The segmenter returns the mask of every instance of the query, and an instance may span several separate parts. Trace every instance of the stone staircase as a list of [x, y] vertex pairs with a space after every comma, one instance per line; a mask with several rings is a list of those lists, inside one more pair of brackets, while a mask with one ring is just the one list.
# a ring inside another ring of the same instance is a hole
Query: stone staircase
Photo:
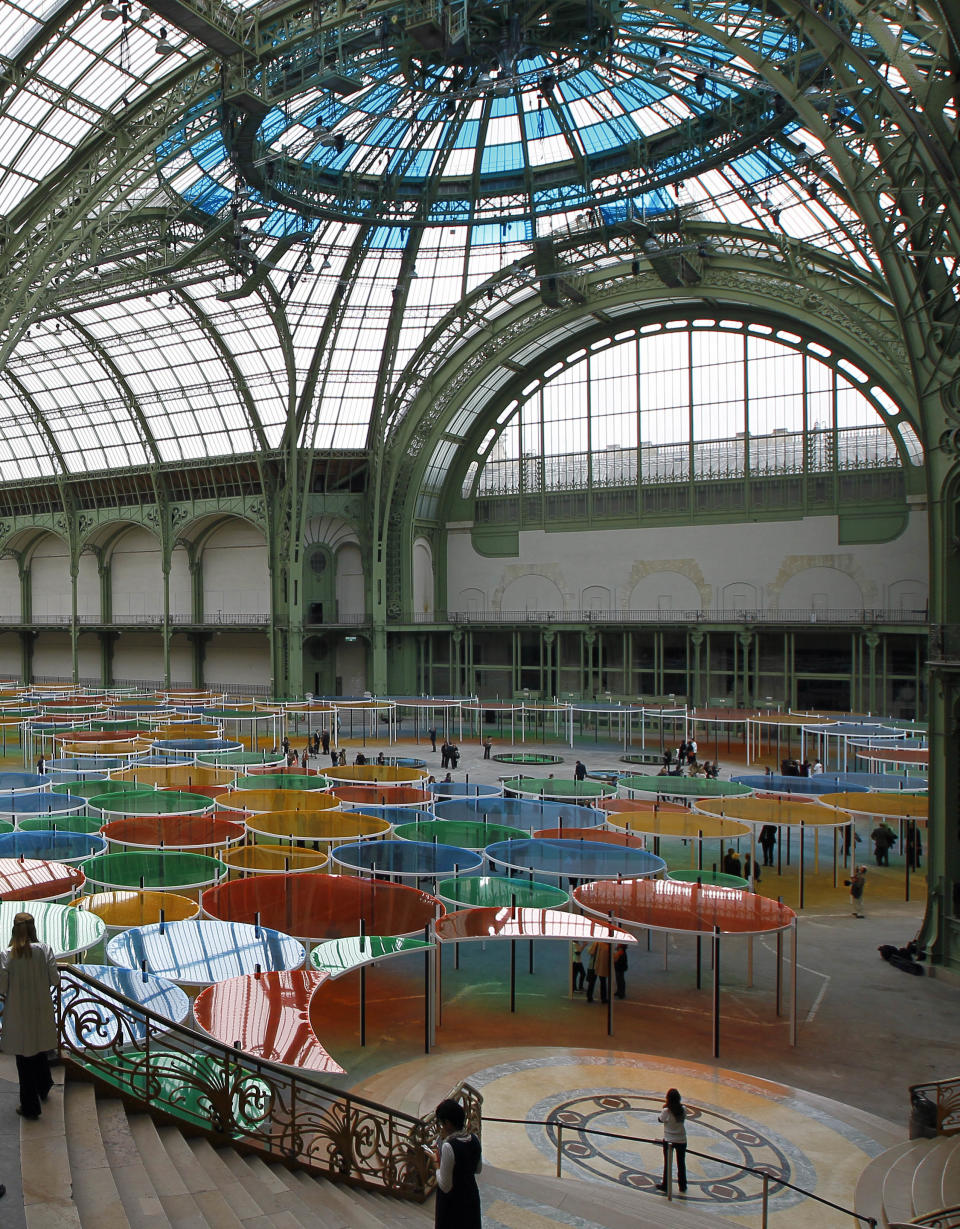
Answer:
[[875, 1218], [880, 1229], [907, 1224], [945, 1208], [960, 1206], [960, 1136], [944, 1136], [933, 1139], [908, 1140], [884, 1151], [867, 1165], [858, 1182], [854, 1206], [858, 1214]]
[[[433, 1225], [433, 1200], [418, 1205], [329, 1181], [227, 1148], [214, 1147], [205, 1137], [188, 1136], [172, 1125], [157, 1125], [148, 1114], [129, 1110], [121, 1099], [97, 1092], [92, 1084], [72, 1079], [63, 1084], [63, 1068], [55, 1072], [57, 1081], [39, 1121], [21, 1121], [21, 1171], [26, 1229], [416, 1229]], [[718, 1219], [651, 1196], [638, 1203], [637, 1193], [605, 1185], [599, 1201], [595, 1184], [517, 1174], [490, 1167], [481, 1180], [485, 1208], [498, 1223], [520, 1224], [531, 1219], [538, 1226], [577, 1224], [590, 1229], [717, 1229]]]

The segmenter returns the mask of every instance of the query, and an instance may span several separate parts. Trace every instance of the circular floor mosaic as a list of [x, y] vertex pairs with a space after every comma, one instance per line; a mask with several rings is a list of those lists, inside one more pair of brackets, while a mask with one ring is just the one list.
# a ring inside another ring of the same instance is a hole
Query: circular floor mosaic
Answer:
[[[542, 1130], [554, 1153], [560, 1134], [563, 1158], [585, 1177], [611, 1180], [641, 1190], [653, 1190], [661, 1178], [659, 1144], [639, 1143], [628, 1136], [641, 1135], [656, 1141], [660, 1130], [657, 1117], [663, 1105], [662, 1096], [608, 1090], [561, 1098], [552, 1097], [534, 1107], [531, 1116], [549, 1118], [552, 1124]], [[763, 1181], [754, 1170], [768, 1175], [770, 1197], [785, 1189], [781, 1184], [796, 1177], [787, 1152], [769, 1133], [711, 1107], [688, 1105], [686, 1123], [689, 1151], [687, 1201], [739, 1203], [757, 1198]], [[694, 1151], [708, 1154], [709, 1159], [693, 1156]]]

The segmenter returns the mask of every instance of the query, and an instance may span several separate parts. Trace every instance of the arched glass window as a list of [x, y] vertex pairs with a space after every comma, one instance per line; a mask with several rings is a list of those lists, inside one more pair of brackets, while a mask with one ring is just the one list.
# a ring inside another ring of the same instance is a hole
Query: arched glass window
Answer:
[[[682, 483], [902, 468], [897, 439], [879, 409], [894, 417], [900, 411], [886, 394], [876, 398], [865, 373], [822, 347], [760, 325], [707, 321], [645, 326], [628, 336], [602, 340], [572, 353], [525, 386], [520, 401], [494, 440], [479, 473], [476, 495], [489, 496]], [[901, 423], [900, 447], [906, 438], [911, 454], [920, 446], [913, 431]]]

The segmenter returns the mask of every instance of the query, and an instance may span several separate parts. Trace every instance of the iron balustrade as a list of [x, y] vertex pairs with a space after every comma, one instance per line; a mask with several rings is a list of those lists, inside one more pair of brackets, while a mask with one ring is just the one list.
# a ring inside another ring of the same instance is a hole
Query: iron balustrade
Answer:
[[[768, 1229], [770, 1185], [788, 1189], [850, 1217], [858, 1224], [877, 1229], [877, 1219], [865, 1216], [788, 1181], [781, 1175], [693, 1149], [687, 1146], [686, 1155], [697, 1157], [740, 1173], [749, 1173], [760, 1179], [761, 1216], [760, 1229]], [[541, 1126], [556, 1130], [556, 1177], [562, 1178], [563, 1142], [564, 1129], [576, 1135], [591, 1135], [633, 1143], [650, 1144], [661, 1150], [664, 1141], [659, 1138], [631, 1135], [564, 1123], [558, 1119], [525, 1119], [485, 1116], [482, 1122], [524, 1126]], [[673, 1144], [669, 1144], [670, 1156], [666, 1171], [665, 1195], [672, 1202]]]
[[326, 1178], [420, 1203], [434, 1190], [436, 1180], [433, 1147], [437, 1136], [433, 1117], [421, 1119], [326, 1085], [307, 1073], [257, 1058], [168, 1019], [106, 987], [82, 971], [63, 964], [58, 999], [59, 1052], [67, 1066], [179, 1124], [278, 1161], [295, 1164]]
[[905, 623], [921, 625], [927, 622], [927, 611], [923, 609], [849, 608], [814, 609], [781, 609], [737, 608], [709, 610], [692, 608], [675, 610], [644, 609], [502, 610], [480, 610], [440, 612], [414, 616], [414, 622], [451, 623], [541, 624], [545, 623], [610, 624], [659, 624], [678, 623], [710, 624], [725, 623], [876, 624]]
[[945, 1079], [916, 1084], [909, 1087], [911, 1104], [915, 1095], [919, 1094], [930, 1099], [935, 1104], [937, 1113], [936, 1131], [942, 1135], [951, 1135], [960, 1134], [960, 1076]]

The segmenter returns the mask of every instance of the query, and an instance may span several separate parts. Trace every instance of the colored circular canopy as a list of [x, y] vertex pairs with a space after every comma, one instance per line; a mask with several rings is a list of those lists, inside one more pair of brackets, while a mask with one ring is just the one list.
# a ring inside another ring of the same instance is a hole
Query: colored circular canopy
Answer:
[[623, 876], [637, 877], [661, 874], [666, 868], [665, 860], [641, 849], [628, 849], [590, 841], [555, 841], [526, 838], [492, 844], [485, 851], [488, 861], [494, 866], [531, 873], [536, 877], [590, 879]]
[[287, 791], [313, 791], [326, 789], [329, 783], [326, 777], [318, 774], [294, 773], [269, 773], [265, 772], [236, 777], [236, 786], [238, 790], [254, 790], [273, 789]]
[[488, 798], [502, 795], [502, 788], [499, 784], [489, 783], [478, 783], [463, 781], [440, 781], [425, 786], [430, 794], [437, 799], [452, 798]]
[[76, 891], [84, 882], [85, 878], [82, 868], [51, 861], [7, 858], [0, 858], [0, 900], [34, 900], [53, 899]]
[[[121, 1016], [110, 1003], [98, 1002], [96, 992], [79, 979], [68, 976], [62, 979], [62, 1004], [64, 1027], [73, 1047], [101, 1049], [119, 1042], [123, 1044], [142, 1044], [147, 1034], [147, 1018], [127, 1009], [121, 1009]], [[175, 1023], [183, 1023], [190, 1011], [190, 1002], [186, 993], [172, 982], [148, 972], [108, 965], [91, 965], [81, 964], [74, 967], [99, 981], [112, 994], [119, 994], [140, 1004], [153, 1013]], [[154, 1020], [151, 1024], [151, 1032], [155, 1037], [158, 1027]]]
[[84, 809], [87, 803], [83, 797], [69, 793], [56, 793], [51, 791], [40, 793], [8, 793], [0, 794], [0, 816], [8, 817], [54, 815], [67, 815]]
[[668, 872], [666, 878], [671, 881], [690, 883], [702, 883], [706, 885], [745, 890], [749, 888], [749, 882], [742, 877], [722, 872], [703, 870], [680, 870]]
[[283, 971], [271, 971], [251, 976], [235, 977], [210, 985], [199, 994], [194, 1004], [194, 1016], [199, 1027], [225, 1044], [269, 1061], [300, 1069], [327, 1074], [343, 1074], [344, 1070], [325, 1050], [310, 1024], [310, 1001], [318, 988], [329, 975], [311, 968]]
[[643, 796], [636, 798], [622, 798], [616, 797], [599, 800], [595, 806], [610, 815], [641, 811], [646, 812], [654, 810], [665, 812], [683, 813], [688, 810], [686, 804], [664, 801], [655, 797]]
[[[772, 791], [783, 793], [818, 795], [837, 791], [833, 777], [828, 777], [824, 774], [807, 777], [803, 777], [780, 774], [745, 774], [736, 776], [731, 779], [755, 790]], [[867, 786], [850, 786], [850, 792], [867, 792]]]
[[224, 819], [217, 815], [204, 816], [186, 815], [158, 815], [154, 816], [121, 818], [103, 825], [102, 834], [110, 843], [150, 849], [162, 847], [170, 849], [202, 849], [228, 845], [242, 841], [245, 835], [244, 823]]
[[640, 833], [657, 837], [677, 837], [687, 840], [710, 839], [735, 840], [749, 834], [750, 828], [732, 818], [723, 819], [713, 818], [684, 808], [684, 814], [666, 813], [638, 813], [610, 816], [608, 821], [612, 827], [634, 834]]
[[[59, 960], [94, 947], [104, 938], [105, 924], [95, 915], [81, 913], [67, 905], [44, 901], [30, 901], [27, 911], [34, 917], [38, 939], [50, 947]], [[10, 940], [14, 917], [23, 910], [23, 902], [15, 899], [0, 900], [0, 943], [5, 947]]]
[[281, 872], [298, 872], [322, 869], [328, 863], [328, 854], [323, 851], [287, 845], [263, 844], [241, 846], [224, 851], [220, 856], [230, 870], [253, 874], [273, 874]]
[[434, 897], [414, 887], [370, 878], [305, 872], [297, 874], [262, 875], [229, 881], [204, 891], [202, 901], [203, 911], [214, 917], [252, 921], [258, 913], [264, 923], [283, 927], [288, 932], [313, 939], [336, 938], [359, 934], [362, 921], [367, 934], [401, 935], [422, 933], [443, 906]]
[[197, 763], [249, 768], [257, 765], [271, 768], [283, 766], [286, 757], [280, 752], [234, 750], [230, 751], [199, 752], [196, 757]]
[[495, 876], [465, 876], [441, 881], [437, 887], [437, 896], [443, 901], [459, 908], [517, 907], [522, 908], [563, 908], [569, 901], [570, 897], [568, 892], [558, 887], [524, 879]]
[[852, 794], [848, 792], [822, 795], [818, 800], [826, 808], [841, 808], [855, 815], [890, 818], [927, 820], [928, 815], [929, 798], [924, 794], [886, 793]]
[[870, 761], [898, 764], [924, 766], [929, 763], [929, 747], [904, 747], [894, 744], [884, 748], [870, 747], [865, 747], [858, 744], [851, 744], [856, 750], [857, 757]]
[[232, 785], [236, 774], [232, 769], [209, 765], [164, 760], [161, 764], [139, 761], [116, 773], [112, 779], [118, 781], [133, 781], [142, 789], [154, 787], [183, 789], [188, 792], [202, 786]]
[[57, 796], [71, 795], [77, 798], [88, 800], [95, 797], [111, 794], [129, 794], [142, 792], [142, 788], [132, 781], [92, 778], [70, 783], [60, 783], [54, 784], [51, 793]]
[[48, 775], [29, 772], [7, 771], [0, 771], [0, 793], [8, 793], [48, 791], [51, 787], [52, 782]]
[[104, 816], [155, 816], [169, 814], [202, 814], [213, 809], [213, 801], [204, 795], [164, 789], [150, 790], [140, 790], [132, 793], [97, 795], [88, 800], [89, 807], [100, 811]]
[[472, 850], [452, 845], [409, 840], [383, 840], [341, 845], [331, 850], [331, 859], [335, 865], [348, 870], [370, 874], [389, 874], [411, 879], [435, 877], [461, 871], [465, 873], [475, 870], [483, 864], [483, 855]]
[[139, 969], [145, 961], [148, 970], [180, 984], [205, 985], [261, 969], [296, 969], [304, 963], [306, 952], [302, 944], [288, 934], [264, 926], [217, 920], [196, 919], [139, 927], [117, 934], [107, 942], [107, 959], [113, 964], [132, 969]]
[[71, 902], [71, 907], [98, 916], [109, 929], [120, 929], [148, 925], [162, 920], [169, 921], [189, 920], [199, 914], [199, 903], [186, 896], [164, 891], [118, 889], [84, 895]]
[[600, 798], [612, 796], [616, 791], [616, 786], [594, 780], [582, 780], [555, 778], [515, 777], [504, 779], [502, 783], [505, 791], [522, 798], [574, 801], [579, 799], [592, 801]]
[[261, 788], [239, 789], [221, 797], [218, 806], [258, 814], [278, 811], [314, 813], [339, 809], [339, 800], [327, 792], [310, 790]]
[[752, 797], [725, 801], [702, 799], [696, 803], [697, 812], [705, 823], [713, 817], [720, 816], [727, 822], [736, 821], [754, 825], [801, 826], [831, 826], [848, 824], [852, 817], [841, 810], [829, 811], [806, 802], [774, 797], [765, 798]]
[[373, 784], [385, 787], [404, 785], [416, 785], [425, 780], [428, 774], [424, 769], [420, 769], [387, 764], [354, 765], [332, 766], [324, 771], [326, 776], [335, 784]]
[[[643, 848], [642, 837], [633, 835], [626, 831], [613, 831], [601, 827], [581, 828], [558, 827], [535, 830], [531, 835], [535, 839], [578, 841], [589, 841], [629, 848]], [[518, 832], [510, 835], [525, 837], [526, 833]]]
[[527, 836], [526, 830], [496, 823], [486, 824], [481, 821], [461, 821], [429, 818], [396, 825], [393, 835], [400, 840], [426, 842], [436, 841], [443, 844], [478, 850], [482, 849], [492, 842]]
[[433, 796], [425, 789], [417, 787], [400, 785], [384, 787], [373, 785], [334, 785], [330, 793], [336, 801], [367, 808], [380, 807], [403, 807], [413, 809], [428, 807], [433, 802]]
[[[85, 816], [76, 813], [63, 816], [50, 815], [18, 817], [17, 827], [20, 832], [28, 832], [41, 830], [82, 834], [98, 834], [101, 826], [101, 818]], [[7, 826], [0, 830], [7, 831], [14, 826], [6, 821], [0, 821]]]
[[627, 791], [628, 797], [635, 793], [650, 795], [696, 797], [732, 797], [747, 796], [752, 792], [752, 788], [737, 782], [697, 777], [685, 777], [666, 775], [641, 774], [622, 777], [619, 784], [621, 789]]
[[339, 842], [358, 840], [381, 836], [391, 831], [388, 820], [358, 812], [339, 811], [303, 812], [285, 810], [260, 813], [248, 816], [246, 821], [248, 830], [256, 835], [274, 838], [272, 843], [284, 841]]
[[90, 883], [107, 887], [186, 890], [215, 883], [226, 873], [226, 866], [216, 858], [192, 852], [139, 850], [131, 852], [113, 852], [82, 862], [81, 867]]
[[837, 773], [822, 774], [818, 779], [833, 783], [836, 793], [849, 789], [858, 792], [860, 788], [881, 792], [926, 792], [929, 785], [928, 778], [921, 776], [913, 776], [891, 772], [868, 772], [853, 771]]
[[556, 801], [542, 802], [538, 799], [504, 798], [482, 798], [478, 799], [460, 799], [437, 803], [434, 809], [437, 819], [498, 822], [528, 831], [563, 822], [572, 826], [587, 827], [603, 824], [603, 815], [591, 807]]
[[108, 845], [100, 835], [69, 831], [59, 831], [47, 829], [34, 830], [19, 830], [0, 835], [0, 858], [29, 858], [75, 864], [103, 853]]
[[630, 879], [617, 882], [612, 880], [588, 883], [574, 889], [573, 898], [585, 911], [599, 918], [611, 918], [619, 924], [676, 932], [712, 934], [717, 926], [721, 933], [757, 934], [786, 929], [797, 917], [792, 909], [766, 897], [735, 889], [660, 879]]

